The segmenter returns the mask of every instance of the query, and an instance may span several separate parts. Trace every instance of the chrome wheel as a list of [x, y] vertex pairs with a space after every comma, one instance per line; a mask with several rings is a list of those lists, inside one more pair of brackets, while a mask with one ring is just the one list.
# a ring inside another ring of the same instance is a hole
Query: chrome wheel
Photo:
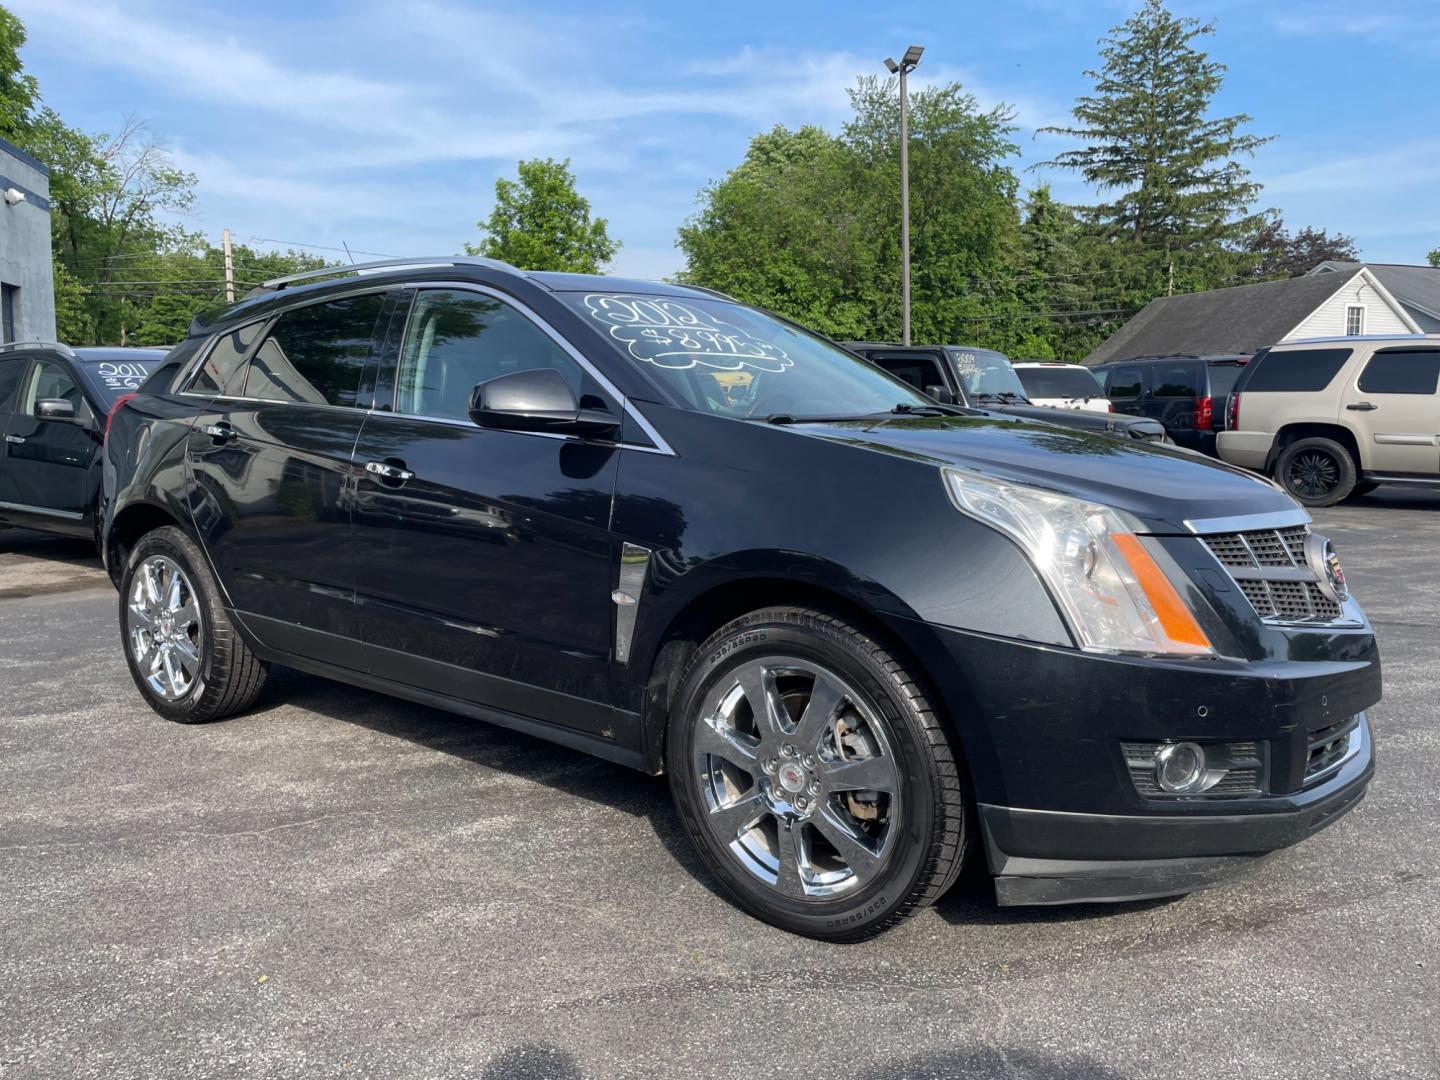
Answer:
[[864, 697], [836, 674], [809, 661], [787, 657], [768, 657], [748, 662], [726, 674], [706, 698], [693, 736], [692, 761], [704, 801], [703, 818], [709, 830], [746, 871], [783, 895], [795, 899], [824, 899], [862, 887], [881, 870], [898, 838], [901, 816], [900, 770], [888, 732]]
[[128, 642], [137, 668], [151, 690], [165, 700], [178, 700], [190, 692], [199, 678], [203, 653], [203, 634], [196, 594], [187, 576], [171, 558], [158, 555], [149, 558], [136, 570], [126, 608]]

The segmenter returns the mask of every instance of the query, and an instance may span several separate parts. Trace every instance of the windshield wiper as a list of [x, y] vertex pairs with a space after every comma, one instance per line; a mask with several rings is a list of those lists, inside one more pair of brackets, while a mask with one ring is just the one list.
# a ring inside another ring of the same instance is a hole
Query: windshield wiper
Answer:
[[987, 400], [997, 400], [1003, 403], [1017, 402], [1020, 403], [1028, 403], [1028, 399], [1017, 393], [1010, 391], [1003, 392], [985, 392], [976, 394], [976, 399], [982, 401]]
[[891, 409], [891, 414], [908, 415], [940, 416], [963, 415], [962, 411], [955, 407], [937, 403], [927, 404], [899, 403]]

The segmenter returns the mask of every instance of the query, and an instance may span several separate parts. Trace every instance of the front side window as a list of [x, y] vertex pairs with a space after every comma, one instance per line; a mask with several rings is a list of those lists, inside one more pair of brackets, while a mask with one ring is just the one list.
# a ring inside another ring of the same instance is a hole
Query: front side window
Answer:
[[1317, 392], [1325, 389], [1352, 355], [1352, 349], [1313, 349], [1273, 350], [1253, 360], [1249, 366], [1248, 376], [1241, 389], [1245, 392]]
[[872, 354], [869, 360], [909, 384], [922, 390], [929, 386], [945, 386], [945, 381], [937, 359], [913, 354]]
[[1112, 399], [1133, 399], [1141, 396], [1143, 381], [1143, 371], [1138, 367], [1122, 367], [1113, 370], [1108, 381], [1108, 396]]
[[252, 357], [246, 379], [244, 396], [261, 399], [350, 407], [357, 405], [361, 377], [370, 352], [375, 327], [385, 301], [381, 294], [367, 294], [296, 308], [281, 315]]
[[469, 403], [476, 384], [517, 371], [551, 368], [563, 374], [579, 400], [585, 378], [582, 367], [543, 330], [514, 307], [492, 296], [466, 290], [424, 290], [417, 295], [408, 320], [396, 383], [396, 410], [404, 414], [463, 420], [468, 418]]
[[1389, 350], [1377, 352], [1367, 364], [1358, 381], [1358, 388], [1362, 393], [1432, 395], [1437, 392], [1437, 384], [1440, 380], [1440, 350]]
[[871, 416], [892, 411], [897, 404], [935, 407], [931, 399], [871, 363], [811, 333], [758, 310], [716, 298], [577, 292], [557, 294], [571, 309], [670, 392], [677, 401], [690, 410], [743, 419], [785, 415], [797, 418]]
[[6, 358], [0, 356], [0, 413], [6, 413], [11, 411], [15, 394], [22, 375], [26, 367], [26, 359], [22, 356], [13, 356]]
[[1361, 305], [1349, 305], [1346, 309], [1346, 336], [1357, 336], [1365, 333], [1365, 307]]
[[43, 358], [36, 361], [28, 381], [22, 409], [18, 411], [34, 416], [37, 402], [43, 400], [58, 399], [70, 401], [79, 416], [83, 398], [76, 381], [64, 364], [52, 359]]

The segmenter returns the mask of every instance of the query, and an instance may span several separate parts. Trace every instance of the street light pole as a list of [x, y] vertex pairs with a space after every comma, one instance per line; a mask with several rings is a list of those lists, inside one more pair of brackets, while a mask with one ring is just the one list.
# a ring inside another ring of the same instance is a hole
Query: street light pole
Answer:
[[911, 283], [908, 154], [908, 99], [907, 76], [918, 65], [924, 47], [913, 45], [907, 49], [898, 65], [893, 59], [887, 58], [885, 64], [890, 73], [899, 75], [900, 119], [901, 224], [902, 261], [902, 304], [903, 314], [902, 343], [907, 346], [911, 344]]

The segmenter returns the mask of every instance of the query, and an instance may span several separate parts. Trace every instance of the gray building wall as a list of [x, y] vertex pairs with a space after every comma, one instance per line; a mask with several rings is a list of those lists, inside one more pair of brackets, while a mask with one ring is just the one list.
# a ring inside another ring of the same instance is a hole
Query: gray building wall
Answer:
[[12, 189], [24, 195], [24, 200], [11, 205], [8, 200], [0, 199], [0, 281], [13, 304], [14, 334], [7, 334], [4, 320], [0, 318], [0, 336], [8, 340], [55, 340], [56, 332], [51, 240], [48, 167], [0, 138], [0, 195]]

